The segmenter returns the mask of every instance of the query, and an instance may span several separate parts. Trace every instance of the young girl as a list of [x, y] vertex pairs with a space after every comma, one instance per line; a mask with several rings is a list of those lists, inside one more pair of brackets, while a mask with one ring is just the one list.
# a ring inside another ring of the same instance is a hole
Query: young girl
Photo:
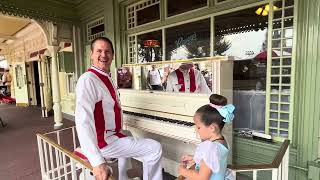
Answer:
[[[181, 159], [183, 163], [178, 170], [179, 174], [191, 180], [224, 180], [225, 178], [227, 167], [227, 159], [229, 152], [227, 144], [221, 132], [223, 128], [225, 123], [231, 123], [234, 117], [233, 112], [235, 108], [232, 104], [227, 104], [227, 99], [221, 95], [213, 94], [210, 97], [210, 104], [205, 105], [199, 108], [196, 112], [194, 116], [194, 120], [196, 127], [197, 132], [199, 135], [202, 141], [198, 146], [195, 153], [193, 157], [189, 155], [184, 155]], [[192, 164], [195, 163], [195, 170], [187, 169], [185, 164]]]

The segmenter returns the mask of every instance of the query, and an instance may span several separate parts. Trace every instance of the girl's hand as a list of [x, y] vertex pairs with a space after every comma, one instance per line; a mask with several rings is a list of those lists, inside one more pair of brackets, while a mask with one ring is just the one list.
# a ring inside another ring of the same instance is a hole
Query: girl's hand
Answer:
[[190, 155], [183, 155], [181, 158], [181, 162], [183, 165], [187, 165], [187, 164], [195, 162], [193, 161], [193, 157]]
[[187, 170], [185, 166], [181, 165], [178, 167], [178, 174], [184, 176], [186, 170]]

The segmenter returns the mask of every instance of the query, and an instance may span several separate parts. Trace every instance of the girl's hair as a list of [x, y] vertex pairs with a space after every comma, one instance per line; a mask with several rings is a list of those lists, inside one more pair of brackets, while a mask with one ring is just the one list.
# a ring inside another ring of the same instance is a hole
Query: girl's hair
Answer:
[[[203, 122], [205, 126], [209, 126], [214, 123], [217, 124], [221, 132], [222, 128], [223, 129], [225, 122], [223, 121], [224, 117], [223, 118], [217, 110], [217, 109], [208, 104], [199, 108], [196, 112], [199, 116], [201, 121]], [[223, 96], [216, 94], [212, 94], [209, 99], [211, 104], [217, 105], [219, 106], [223, 106], [227, 105], [227, 99]]]

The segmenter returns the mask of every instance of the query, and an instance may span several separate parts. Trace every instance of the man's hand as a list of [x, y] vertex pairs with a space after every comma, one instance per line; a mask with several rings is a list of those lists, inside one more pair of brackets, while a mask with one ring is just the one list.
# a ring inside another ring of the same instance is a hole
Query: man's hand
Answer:
[[96, 180], [107, 180], [109, 175], [108, 169], [106, 163], [102, 163], [104, 164], [101, 164], [97, 166], [93, 167], [93, 173]]

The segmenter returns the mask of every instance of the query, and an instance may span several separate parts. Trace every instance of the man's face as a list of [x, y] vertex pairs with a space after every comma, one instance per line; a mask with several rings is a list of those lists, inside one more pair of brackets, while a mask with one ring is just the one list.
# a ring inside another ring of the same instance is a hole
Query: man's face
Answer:
[[192, 68], [194, 66], [193, 63], [183, 63], [180, 65], [180, 69], [181, 68], [184, 70], [188, 70]]
[[111, 71], [110, 70], [110, 68], [113, 58], [113, 54], [111, 46], [108, 42], [101, 40], [97, 40], [93, 45], [93, 49], [91, 52], [91, 58], [93, 66], [94, 66], [107, 72]]

